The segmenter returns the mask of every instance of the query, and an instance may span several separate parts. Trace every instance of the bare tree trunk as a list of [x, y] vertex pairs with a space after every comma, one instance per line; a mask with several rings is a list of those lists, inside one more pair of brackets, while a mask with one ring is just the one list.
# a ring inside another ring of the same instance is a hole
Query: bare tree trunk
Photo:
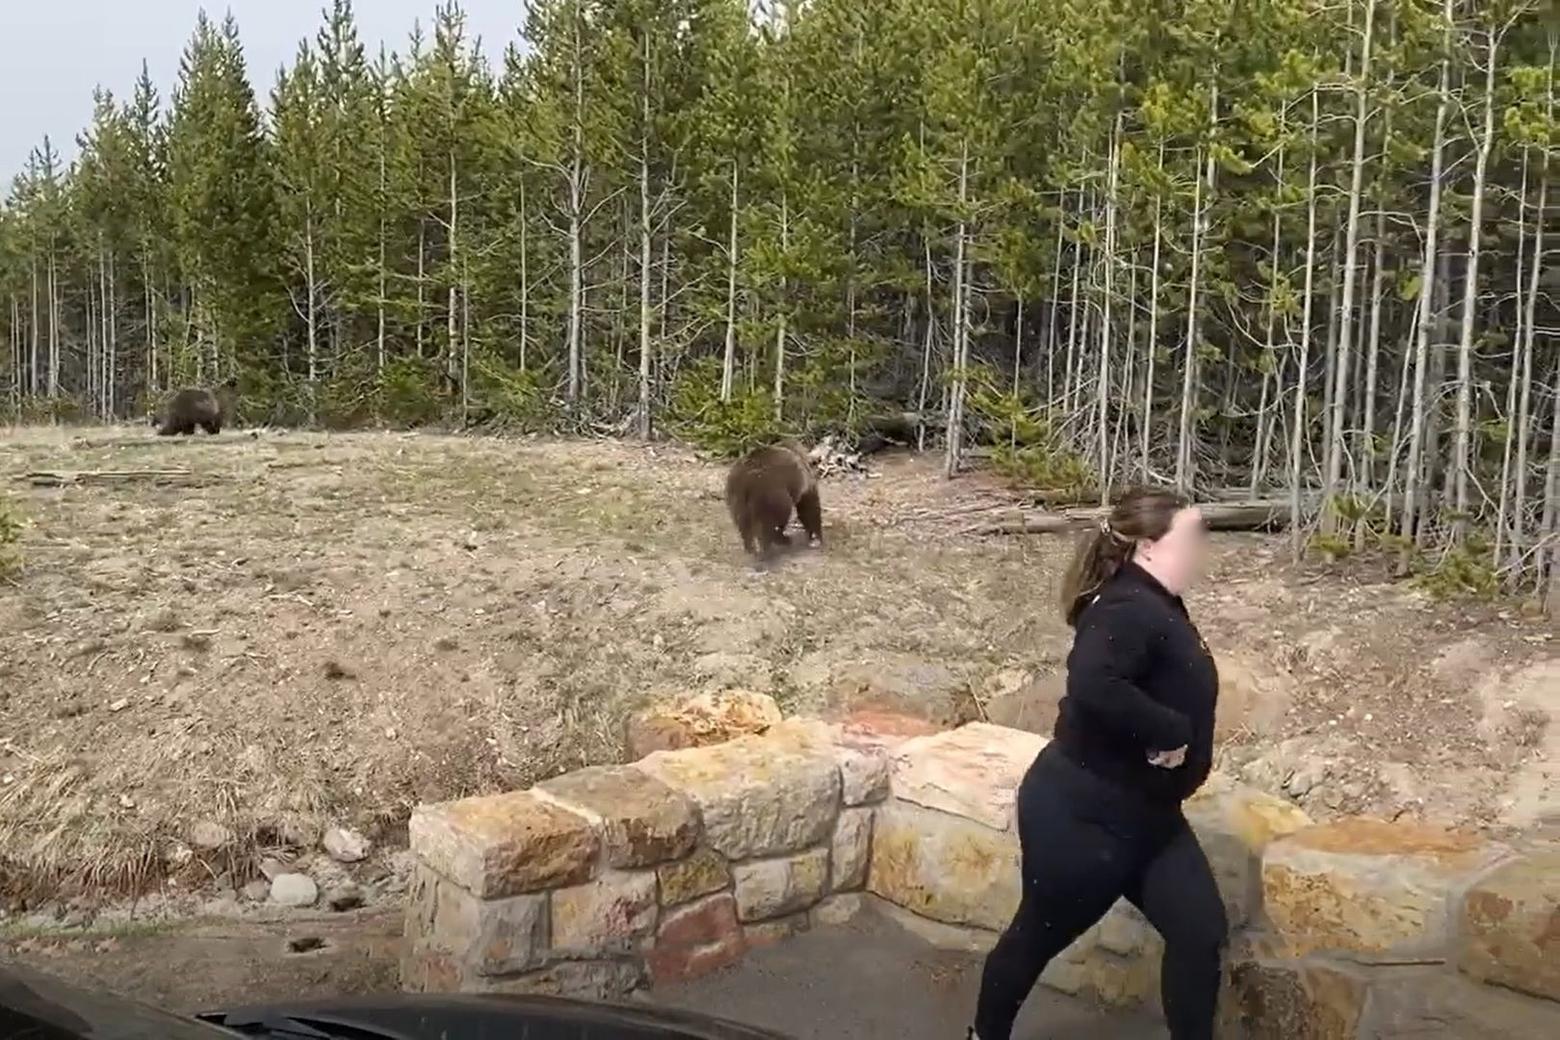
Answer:
[[[1542, 552], [1536, 571], [1541, 583], [1547, 573], [1548, 587], [1545, 606], [1552, 616], [1560, 612], [1560, 404], [1552, 409], [1552, 417], [1543, 514], [1540, 527], [1540, 535], [1547, 543], [1547, 549]], [[1552, 387], [1552, 399], [1560, 403], [1560, 364], [1556, 364]]]
[[[1410, 374], [1414, 368], [1412, 352], [1405, 350], [1402, 357], [1394, 417], [1389, 444], [1388, 467], [1384, 488], [1387, 494], [1383, 529], [1390, 532], [1393, 528], [1392, 502], [1395, 495], [1401, 501], [1404, 496], [1396, 495], [1398, 458], [1401, 450], [1404, 414], [1410, 391]], [[1411, 318], [1408, 340], [1412, 342], [1416, 339], [1419, 314], [1416, 309]]]
[[1110, 359], [1111, 317], [1116, 228], [1116, 196], [1119, 176], [1122, 115], [1118, 111], [1112, 135], [1106, 205], [1105, 247], [1103, 254], [1103, 291], [1097, 397], [1098, 468], [1101, 490], [1101, 505], [1108, 504], [1110, 484], [1110, 425], [1108, 419], [1110, 388]]
[[739, 203], [738, 192], [739, 170], [735, 157], [732, 162], [727, 277], [726, 323], [724, 343], [721, 394], [721, 402], [729, 402], [733, 396], [736, 360], [737, 268], [738, 262], [738, 217]]
[[417, 294], [417, 309], [415, 330], [416, 352], [419, 359], [426, 357], [424, 338], [424, 318], [426, 303], [425, 261], [426, 253], [426, 218], [420, 217], [418, 223], [418, 239], [416, 272]]
[[[1524, 255], [1527, 237], [1526, 206], [1530, 157], [1528, 148], [1523, 147], [1520, 180], [1517, 195], [1518, 200], [1514, 297], [1518, 320], [1516, 332], [1513, 339], [1505, 408], [1507, 428], [1502, 447], [1502, 464], [1495, 529], [1491, 556], [1492, 566], [1499, 570], [1504, 553], [1512, 495], [1512, 467], [1515, 443], [1518, 433], [1518, 387], [1523, 381], [1526, 310], [1524, 303]], [[1523, 483], [1520, 472], [1516, 482]]]
[[307, 333], [307, 376], [309, 404], [308, 418], [311, 425], [317, 421], [316, 411], [318, 392], [317, 296], [317, 288], [315, 274], [314, 237], [311, 200], [305, 207], [305, 272], [307, 299], [305, 309]]
[[953, 374], [950, 390], [945, 465], [945, 475], [950, 479], [956, 475], [961, 463], [968, 356], [968, 296], [967, 243], [968, 227], [964, 216], [968, 200], [969, 149], [967, 141], [962, 145], [959, 184], [960, 218], [957, 229], [954, 281]]
[[1361, 50], [1361, 66], [1357, 88], [1353, 154], [1345, 235], [1342, 294], [1338, 318], [1339, 330], [1325, 452], [1325, 476], [1322, 491], [1322, 523], [1324, 532], [1335, 533], [1338, 525], [1337, 509], [1333, 500], [1338, 493], [1344, 454], [1345, 405], [1351, 374], [1360, 208], [1365, 160], [1366, 131], [1369, 114], [1369, 84], [1376, 1], [1365, 0], [1365, 20]]
[[454, 383], [459, 374], [461, 342], [459, 334], [459, 277], [456, 271], [464, 271], [464, 258], [459, 249], [459, 213], [457, 167], [453, 142], [448, 157], [448, 202], [450, 216], [448, 230], [448, 257], [450, 280], [447, 292], [447, 325], [448, 347], [445, 370], [448, 382]]
[[379, 186], [378, 257], [376, 313], [376, 374], [382, 378], [387, 360], [387, 222], [385, 215], [387, 188], [387, 167], [386, 146], [381, 126], [378, 172]]
[[[1269, 259], [1271, 269], [1264, 341], [1264, 363], [1259, 405], [1256, 442], [1253, 454], [1249, 480], [1249, 492], [1255, 497], [1266, 466], [1267, 456], [1265, 429], [1272, 426], [1268, 416], [1269, 402], [1269, 386], [1276, 367], [1276, 347], [1274, 339], [1277, 315], [1276, 304], [1279, 282], [1282, 221], [1282, 209], [1275, 201]], [[1275, 183], [1280, 189], [1284, 185], [1285, 152], [1281, 144], [1276, 155]], [[1280, 141], [1284, 132], [1284, 111], [1280, 111]]]
[[523, 373], [527, 372], [529, 336], [529, 263], [528, 218], [525, 193], [525, 183], [522, 176], [519, 189], [520, 255], [519, 286], [520, 304], [519, 325], [519, 371]]
[[1049, 418], [1055, 403], [1054, 363], [1061, 280], [1061, 265], [1063, 253], [1067, 193], [1064, 188], [1060, 194], [1060, 204], [1057, 220], [1057, 231], [1053, 265], [1052, 291], [1046, 330], [1046, 393], [1045, 406]]
[[641, 440], [649, 440], [651, 433], [651, 340], [650, 323], [652, 314], [650, 285], [651, 271], [651, 221], [649, 184], [650, 80], [650, 35], [647, 31], [643, 35], [641, 110], [642, 121], [639, 162], [640, 216], [639, 224], [640, 254], [639, 305], [640, 309], [639, 348], [639, 397], [638, 433]]
[[1414, 543], [1416, 530], [1417, 483], [1423, 466], [1421, 453], [1426, 425], [1425, 386], [1430, 340], [1434, 322], [1432, 312], [1438, 257], [1438, 240], [1445, 141], [1445, 122], [1449, 103], [1450, 51], [1453, 0], [1445, 0], [1443, 14], [1446, 25], [1446, 45], [1439, 73], [1437, 106], [1433, 136], [1430, 193], [1426, 217], [1414, 359], [1414, 382], [1411, 403], [1411, 416], [1400, 531], [1406, 545], [1398, 569], [1406, 573], [1409, 561], [1410, 546]]
[[[1525, 531], [1527, 506], [1526, 497], [1529, 429], [1532, 413], [1531, 392], [1535, 377], [1533, 361], [1536, 335], [1536, 304], [1539, 294], [1540, 274], [1543, 267], [1545, 218], [1547, 210], [1547, 191], [1549, 176], [1549, 154], [1546, 150], [1536, 207], [1532, 260], [1528, 274], [1529, 282], [1525, 301], [1526, 313], [1523, 330], [1521, 392], [1515, 425], [1517, 431], [1516, 480], [1513, 507], [1512, 565], [1519, 563]], [[1554, 46], [1552, 42], [1550, 72], [1552, 80], [1554, 65]], [[1553, 400], [1554, 411], [1560, 412], [1560, 396]], [[1551, 83], [1549, 94], [1549, 107], [1552, 113], [1553, 92]], [[1551, 503], [1554, 491], [1550, 489]]]
[[1314, 286], [1317, 204], [1317, 141], [1319, 121], [1319, 95], [1313, 86], [1312, 103], [1311, 146], [1307, 185], [1307, 234], [1301, 327], [1301, 337], [1293, 404], [1292, 428], [1290, 446], [1290, 528], [1292, 557], [1297, 561], [1304, 555], [1304, 531], [1302, 525], [1302, 478], [1304, 437], [1306, 422], [1306, 391], [1312, 326], [1311, 322]]
[[1453, 455], [1455, 497], [1452, 536], [1455, 543], [1465, 536], [1469, 523], [1469, 480], [1472, 461], [1472, 366], [1473, 338], [1481, 248], [1483, 208], [1488, 162], [1494, 140], [1494, 95], [1496, 84], [1497, 53], [1500, 34], [1491, 26], [1487, 49], [1483, 126], [1475, 163], [1461, 322], [1458, 351], [1457, 395]]
[[[1210, 205], [1216, 166], [1211, 145], [1205, 149], [1205, 174], [1194, 189], [1194, 203], [1185, 369], [1183, 375], [1175, 482], [1183, 494], [1190, 494], [1194, 480], [1194, 431], [1198, 381], [1198, 341], [1200, 332], [1199, 283], [1201, 256], [1207, 231], [1206, 207]], [[1218, 88], [1216, 79], [1210, 88], [1210, 128], [1217, 123]], [[1204, 181], [1209, 199], [1204, 197]]]
[[[1143, 411], [1140, 430], [1141, 440], [1141, 462], [1142, 478], [1147, 482], [1150, 472], [1151, 434], [1153, 407], [1154, 379], [1158, 339], [1158, 304], [1159, 300], [1162, 234], [1162, 214], [1163, 198], [1156, 188], [1153, 237], [1151, 253], [1151, 271], [1149, 305], [1149, 320], [1146, 348], [1146, 367], [1143, 397]], [[1158, 168], [1163, 171], [1165, 145], [1161, 140], [1158, 150]]]
[[923, 226], [922, 235], [926, 284], [926, 303], [927, 311], [923, 343], [921, 376], [917, 402], [917, 451], [924, 451], [926, 428], [925, 417], [928, 404], [934, 330], [936, 322], [934, 303], [934, 270], [929, 229]]
[[[1376, 216], [1371, 298], [1365, 380], [1363, 389], [1361, 448], [1357, 479], [1362, 495], [1367, 497], [1374, 491], [1376, 462], [1376, 409], [1379, 372], [1380, 338], [1384, 305], [1385, 261], [1385, 199], [1380, 199]], [[1356, 549], [1363, 548], [1366, 526], [1363, 522], [1355, 527], [1354, 542]]]

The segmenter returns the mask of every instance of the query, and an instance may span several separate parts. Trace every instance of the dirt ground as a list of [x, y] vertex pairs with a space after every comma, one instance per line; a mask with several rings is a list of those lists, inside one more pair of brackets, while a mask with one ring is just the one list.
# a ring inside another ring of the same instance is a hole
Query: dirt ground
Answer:
[[[183, 886], [238, 890], [279, 847], [312, 843], [327, 824], [351, 824], [393, 851], [413, 803], [521, 786], [572, 767], [619, 758], [623, 717], [652, 696], [729, 684], [772, 692], [790, 712], [828, 712], [871, 701], [951, 722], [981, 716], [1046, 729], [1068, 641], [1053, 600], [1070, 541], [1055, 535], [974, 537], [967, 518], [998, 494], [981, 476], [945, 483], [932, 463], [903, 456], [874, 459], [873, 472], [825, 482], [826, 549], [799, 552], [765, 574], [746, 564], [719, 497], [723, 470], [675, 447], [400, 434], [332, 435], [259, 431], [170, 441], [136, 430], [0, 432], [0, 477], [26, 519], [23, 574], [0, 592], [0, 877], [14, 914], [43, 900], [130, 891], [172, 876]], [[1446, 604], [1365, 564], [1289, 566], [1283, 540], [1263, 535], [1219, 535], [1213, 578], [1189, 599], [1223, 673], [1221, 766], [1326, 816], [1337, 812], [1410, 813], [1496, 830], [1560, 812], [1553, 772], [1560, 764], [1560, 646], [1553, 623], [1508, 604]]]

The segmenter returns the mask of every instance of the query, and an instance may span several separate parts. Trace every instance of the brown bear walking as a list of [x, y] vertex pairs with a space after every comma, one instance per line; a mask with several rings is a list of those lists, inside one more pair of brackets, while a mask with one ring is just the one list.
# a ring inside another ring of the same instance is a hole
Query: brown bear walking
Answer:
[[153, 422], [160, 436], [193, 435], [198, 427], [215, 436], [233, 417], [237, 391], [237, 379], [229, 379], [218, 387], [215, 392], [204, 388], [186, 388], [175, 394], [160, 417], [154, 415]]
[[813, 545], [822, 545], [821, 509], [817, 480], [806, 454], [800, 446], [786, 442], [755, 449], [736, 462], [729, 472], [725, 489], [726, 504], [747, 552], [765, 560], [770, 558], [775, 547], [790, 544], [785, 532], [794, 511]]

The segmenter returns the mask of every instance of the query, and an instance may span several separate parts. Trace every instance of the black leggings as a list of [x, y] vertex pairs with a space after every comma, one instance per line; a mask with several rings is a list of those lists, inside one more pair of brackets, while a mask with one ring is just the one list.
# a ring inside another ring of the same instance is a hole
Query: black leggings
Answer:
[[1018, 794], [1018, 823], [1022, 857], [1022, 897], [1017, 913], [985, 962], [975, 1026], [979, 1040], [1009, 1040], [1017, 1013], [1047, 964], [1106, 914], [1120, 896], [1138, 908], [1165, 940], [1161, 982], [1163, 1008], [1173, 1040], [1208, 1040], [1212, 1038], [1221, 971], [1221, 957], [1228, 930], [1225, 909], [1203, 850], [1178, 808], [1150, 806], [1066, 759], [1057, 748], [1047, 747], [1025, 778]]

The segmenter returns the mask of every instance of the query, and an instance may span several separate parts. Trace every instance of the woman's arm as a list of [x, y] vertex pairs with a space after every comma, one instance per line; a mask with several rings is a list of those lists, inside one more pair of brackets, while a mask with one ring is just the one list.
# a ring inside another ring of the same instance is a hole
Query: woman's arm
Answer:
[[1088, 715], [1120, 734], [1136, 740], [1150, 753], [1184, 748], [1192, 737], [1190, 722], [1179, 712], [1154, 700], [1136, 683], [1150, 663], [1150, 622], [1131, 602], [1109, 601], [1096, 603], [1085, 609], [1079, 619], [1074, 643], [1068, 659], [1066, 696]]

